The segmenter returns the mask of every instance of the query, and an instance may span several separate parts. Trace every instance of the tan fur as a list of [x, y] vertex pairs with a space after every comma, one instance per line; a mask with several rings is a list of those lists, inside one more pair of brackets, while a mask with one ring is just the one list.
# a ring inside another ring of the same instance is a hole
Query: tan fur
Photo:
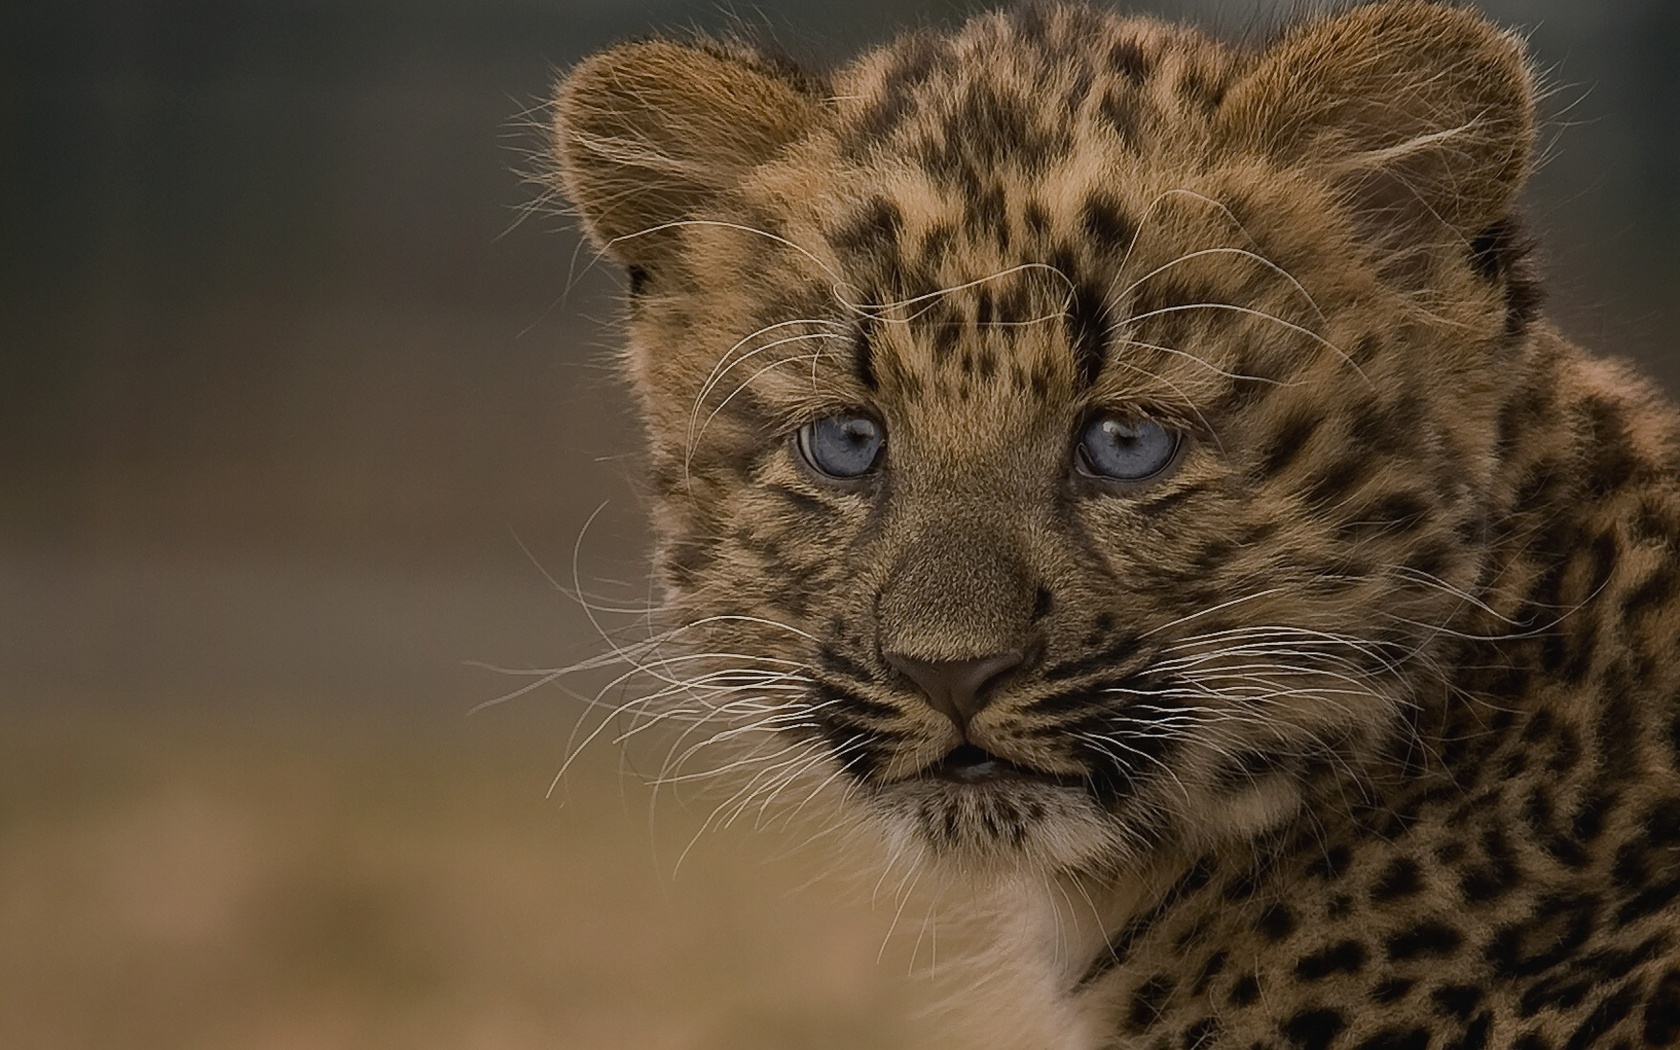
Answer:
[[[1058, 5], [977, 17], [953, 35], [911, 34], [818, 80], [736, 45], [658, 41], [604, 51], [564, 79], [556, 102], [556, 178], [598, 245], [632, 273], [627, 364], [647, 427], [659, 550], [673, 621], [646, 653], [726, 653], [669, 667], [643, 715], [691, 725], [676, 755], [744, 773], [729, 807], [828, 796], [933, 877], [992, 887], [994, 914], [1039, 915], [989, 957], [993, 1012], [1023, 1024], [997, 1045], [1265, 1050], [1582, 1050], [1680, 1041], [1680, 680], [1676, 415], [1636, 378], [1575, 348], [1540, 319], [1513, 203], [1532, 164], [1535, 90], [1520, 40], [1464, 8], [1405, 0], [1306, 21], [1266, 48], [1236, 49], [1183, 28]], [[1182, 434], [1182, 458], [1148, 484], [1094, 482], [1073, 467], [1082, 427], [1105, 412]], [[863, 411], [888, 435], [878, 469], [842, 484], [806, 465], [794, 436], [817, 421]], [[1005, 651], [1022, 655], [960, 727], [898, 670], [903, 661], [977, 661]], [[980, 787], [930, 775], [961, 744], [1034, 774]]]

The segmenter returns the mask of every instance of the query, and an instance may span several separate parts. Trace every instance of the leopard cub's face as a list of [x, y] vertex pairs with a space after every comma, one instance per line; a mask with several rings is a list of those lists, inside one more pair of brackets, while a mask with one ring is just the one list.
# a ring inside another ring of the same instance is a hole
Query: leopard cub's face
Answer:
[[839, 791], [901, 838], [937, 854], [1054, 868], [1110, 864], [1170, 840], [1196, 844], [1266, 828], [1292, 813], [1317, 776], [1355, 769], [1380, 747], [1403, 746], [1406, 714], [1435, 683], [1430, 664], [1480, 572], [1499, 423], [1480, 408], [1527, 303], [1507, 210], [1528, 164], [1532, 92], [1518, 46], [1469, 14], [1419, 3], [1367, 7], [1299, 29], [1265, 52], [1238, 53], [1188, 32], [1061, 7], [978, 19], [952, 37], [912, 36], [818, 82], [732, 49], [651, 42], [605, 52], [562, 84], [556, 140], [563, 184], [599, 243], [632, 273], [630, 367], [650, 433], [662, 570], [676, 615], [661, 702], [705, 717], [675, 753], [745, 772], [736, 806]]

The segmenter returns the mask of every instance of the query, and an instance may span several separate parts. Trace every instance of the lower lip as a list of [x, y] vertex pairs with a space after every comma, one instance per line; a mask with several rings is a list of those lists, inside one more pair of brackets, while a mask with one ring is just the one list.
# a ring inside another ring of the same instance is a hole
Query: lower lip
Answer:
[[1076, 778], [1060, 777], [1026, 770], [1001, 762], [991, 761], [952, 768], [937, 768], [926, 774], [927, 778], [950, 784], [969, 786], [979, 786], [1002, 783], [1033, 784], [1054, 787], [1078, 787]]
[[1028, 779], [1027, 775], [1017, 770], [998, 762], [990, 761], [952, 768], [941, 768], [934, 771], [932, 775], [938, 779], [949, 782], [963, 784], [980, 784], [1009, 779], [1013, 780]]

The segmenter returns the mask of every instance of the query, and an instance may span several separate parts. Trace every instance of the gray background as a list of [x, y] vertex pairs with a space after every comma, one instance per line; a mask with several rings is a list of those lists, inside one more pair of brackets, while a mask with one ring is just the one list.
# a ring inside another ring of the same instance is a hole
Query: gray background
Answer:
[[[478, 695], [454, 673], [461, 659], [557, 660], [581, 622], [565, 601], [538, 591], [498, 601], [496, 587], [539, 578], [512, 536], [566, 577], [584, 520], [611, 500], [581, 545], [581, 564], [611, 594], [641, 594], [639, 511], [632, 493], [634, 435], [610, 367], [613, 276], [589, 265], [565, 219], [519, 216], [534, 192], [517, 174], [539, 138], [520, 113], [541, 100], [557, 69], [610, 40], [659, 28], [755, 23], [797, 55], [832, 60], [907, 23], [956, 21], [972, 4], [758, 4], [731, 14], [709, 3], [386, 0], [70, 0], [5, 6], [0, 28], [0, 550], [0, 690], [11, 679], [106, 678], [106, 699], [209, 682], [196, 701], [240, 702], [243, 687], [372, 673], [390, 680], [341, 691], [346, 702], [419, 703], [424, 693], [452, 712]], [[1673, 388], [1680, 382], [1672, 330], [1680, 320], [1680, 7], [1664, 0], [1502, 0], [1482, 5], [1496, 18], [1525, 29], [1549, 84], [1547, 154], [1527, 207], [1544, 244], [1552, 313], [1585, 343], [1638, 360]], [[1286, 4], [1238, 2], [1138, 5], [1168, 16], [1190, 15], [1236, 35], [1262, 31]]]
[[[579, 604], [544, 576], [629, 607], [647, 599], [633, 423], [611, 369], [616, 276], [590, 263], [565, 219], [520, 214], [536, 193], [517, 174], [539, 141], [529, 116], [560, 68], [608, 41], [661, 28], [726, 24], [718, 5], [647, 0], [53, 0], [0, 7], [0, 1045], [51, 1047], [807, 1048], [909, 1045], [903, 951], [875, 963], [894, 900], [871, 912], [828, 897], [828, 867], [764, 870], [775, 834], [705, 834], [679, 881], [671, 860], [699, 830], [708, 808], [652, 803], [607, 746], [593, 750], [552, 801], [544, 797], [581, 710], [563, 690], [541, 689], [467, 718], [466, 711], [525, 682], [471, 665], [555, 666], [605, 648]], [[1546, 158], [1526, 205], [1544, 249], [1552, 313], [1582, 342], [1632, 359], [1679, 391], [1680, 203], [1680, 5], [1670, 0], [1498, 0], [1483, 7], [1526, 31], [1549, 84]], [[957, 21], [968, 5], [762, 2], [739, 10], [797, 55], [832, 59], [909, 23]], [[1287, 4], [1138, 3], [1165, 16], [1193, 15], [1237, 35], [1262, 32]], [[605, 629], [634, 631], [634, 617], [605, 615]]]

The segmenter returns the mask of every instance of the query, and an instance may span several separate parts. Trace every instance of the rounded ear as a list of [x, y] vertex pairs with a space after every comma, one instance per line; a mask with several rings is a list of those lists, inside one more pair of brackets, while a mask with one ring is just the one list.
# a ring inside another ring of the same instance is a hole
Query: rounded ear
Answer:
[[1296, 166], [1319, 172], [1346, 194], [1367, 234], [1389, 244], [1438, 241], [1443, 225], [1467, 240], [1507, 215], [1530, 170], [1535, 134], [1535, 86], [1522, 40], [1469, 9], [1418, 0], [1362, 6], [1297, 27], [1258, 59], [1258, 64], [1228, 94], [1219, 117], [1229, 139]]
[[818, 105], [793, 79], [753, 59], [702, 46], [652, 41], [617, 46], [585, 59], [557, 84], [552, 149], [558, 186], [575, 207], [589, 236], [605, 253], [632, 267], [654, 266], [675, 241], [671, 227], [737, 185], [747, 172], [768, 160], [811, 126]]

